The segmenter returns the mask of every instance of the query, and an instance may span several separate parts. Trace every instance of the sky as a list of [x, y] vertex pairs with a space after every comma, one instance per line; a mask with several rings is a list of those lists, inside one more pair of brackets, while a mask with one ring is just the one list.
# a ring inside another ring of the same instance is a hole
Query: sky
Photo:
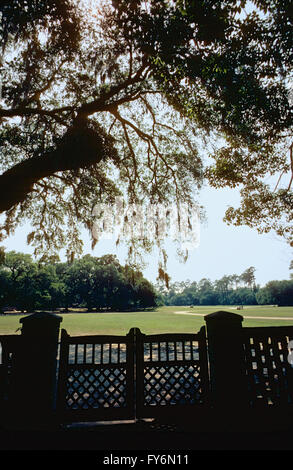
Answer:
[[[236, 274], [240, 275], [243, 271], [252, 266], [256, 268], [255, 274], [257, 284], [263, 286], [271, 280], [281, 280], [290, 278], [290, 272], [289, 268], [290, 262], [293, 257], [293, 251], [286, 242], [272, 233], [261, 235], [255, 230], [244, 226], [238, 227], [226, 224], [222, 221], [226, 208], [230, 205], [237, 205], [240, 197], [236, 189], [214, 189], [209, 187], [201, 191], [199, 203], [205, 206], [207, 222], [200, 224], [200, 233], [198, 246], [190, 252], [188, 260], [185, 264], [180, 261], [176, 253], [177, 245], [167, 242], [166, 247], [168, 256], [167, 271], [171, 278], [171, 283], [189, 280], [198, 282], [201, 278], [208, 278], [212, 281], [219, 279], [225, 275]], [[126, 248], [121, 247], [117, 249], [115, 245], [115, 240], [101, 240], [92, 251], [91, 246], [91, 240], [86, 230], [83, 234], [84, 248], [84, 254], [90, 254], [98, 257], [110, 253], [116, 254], [121, 264], [127, 262]], [[27, 225], [16, 230], [15, 235], [3, 241], [2, 246], [6, 247], [7, 251], [13, 250], [26, 253], [32, 253], [34, 249], [26, 244], [26, 236], [30, 229]], [[145, 258], [147, 265], [143, 272], [146, 278], [155, 283], [158, 272], [158, 253], [154, 251], [152, 255]]]

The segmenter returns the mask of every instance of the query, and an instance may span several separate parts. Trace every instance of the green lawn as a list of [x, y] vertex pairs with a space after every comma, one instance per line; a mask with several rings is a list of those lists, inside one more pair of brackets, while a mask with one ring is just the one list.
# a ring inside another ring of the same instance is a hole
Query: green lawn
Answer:
[[[234, 308], [223, 306], [185, 307], [174, 306], [170, 307], [161, 307], [154, 311], [123, 313], [118, 312], [108, 313], [72, 313], [59, 315], [63, 318], [61, 324], [61, 328], [65, 328], [69, 334], [74, 335], [103, 334], [111, 334], [124, 335], [133, 327], [138, 327], [144, 334], [176, 332], [197, 332], [204, 323], [205, 325], [204, 316], [189, 315], [179, 314], [174, 312], [182, 312], [205, 315], [220, 310], [228, 311], [250, 318], [244, 318], [243, 326], [268, 326], [293, 325], [293, 307], [274, 307], [268, 306], [246, 307], [242, 310], [238, 311]], [[4, 316], [0, 316], [0, 334], [14, 334], [17, 329], [22, 326], [18, 321], [26, 315], [8, 315]], [[267, 318], [264, 319], [257, 319], [258, 316]], [[285, 317], [290, 320], [280, 320]], [[280, 319], [273, 319], [276, 317]]]

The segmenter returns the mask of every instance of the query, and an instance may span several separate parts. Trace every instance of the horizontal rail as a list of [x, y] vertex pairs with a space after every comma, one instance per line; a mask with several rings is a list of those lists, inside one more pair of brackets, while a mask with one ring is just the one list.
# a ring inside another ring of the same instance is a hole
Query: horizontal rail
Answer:
[[260, 338], [264, 337], [281, 335], [286, 336], [293, 337], [293, 326], [268, 326], [263, 327], [246, 327], [242, 329], [242, 334], [246, 339], [248, 336], [252, 336], [256, 338]]
[[127, 365], [126, 361], [123, 363], [101, 363], [97, 364], [89, 363], [68, 363], [67, 371], [78, 370], [83, 370], [92, 369], [98, 370], [119, 369], [126, 369]]
[[198, 359], [190, 359], [186, 360], [164, 360], [158, 361], [154, 360], [150, 361], [144, 361], [144, 367], [148, 368], [153, 366], [154, 367], [161, 367], [186, 366], [190, 365], [191, 366], [196, 365], [200, 365], [200, 360]]
[[142, 335], [142, 339], [144, 343], [153, 342], [176, 342], [191, 341], [198, 342], [201, 338], [200, 334], [189, 334], [171, 333], [169, 334], [164, 334], [146, 335]]
[[97, 336], [76, 336], [72, 337], [70, 336], [66, 337], [65, 341], [69, 344], [122, 344], [126, 344], [130, 342], [130, 340], [126, 337], [128, 336], [119, 336], [107, 335], [103, 336], [99, 335], [99, 336], [95, 335]]

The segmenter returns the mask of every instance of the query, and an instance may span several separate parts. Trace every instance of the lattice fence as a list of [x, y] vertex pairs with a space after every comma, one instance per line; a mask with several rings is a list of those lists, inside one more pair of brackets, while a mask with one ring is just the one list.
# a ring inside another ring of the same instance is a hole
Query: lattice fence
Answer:
[[71, 337], [62, 329], [60, 357], [59, 390], [58, 408], [67, 418], [82, 419], [107, 419], [133, 417], [133, 363], [132, 342], [129, 337], [106, 336]]
[[204, 329], [198, 334], [145, 336], [136, 328], [132, 328], [127, 336], [104, 336], [70, 337], [63, 329], [61, 340], [59, 374], [59, 388], [57, 406], [60, 413], [70, 421], [116, 419], [152, 416], [157, 413], [157, 409], [172, 405], [191, 406], [201, 404], [207, 400], [208, 377], [207, 372], [206, 341]]
[[145, 366], [144, 373], [144, 405], [156, 405], [191, 404], [200, 403], [202, 399], [201, 383], [200, 378], [200, 369], [198, 365], [176, 365], [172, 366], [168, 365], [162, 366]]
[[249, 403], [252, 406], [287, 405], [293, 403], [293, 369], [288, 360], [289, 349], [288, 348], [289, 342], [293, 337], [293, 327], [285, 326], [287, 327], [271, 327], [243, 328], [243, 340], [245, 360], [245, 367], [247, 380]]
[[136, 337], [137, 345], [137, 362], [136, 379], [137, 401], [137, 417], [157, 416], [165, 407], [164, 412], [174, 404], [185, 409], [191, 406], [207, 403], [208, 399], [208, 376], [206, 350], [205, 330], [203, 328], [199, 334], [170, 334], [145, 336], [138, 332]]

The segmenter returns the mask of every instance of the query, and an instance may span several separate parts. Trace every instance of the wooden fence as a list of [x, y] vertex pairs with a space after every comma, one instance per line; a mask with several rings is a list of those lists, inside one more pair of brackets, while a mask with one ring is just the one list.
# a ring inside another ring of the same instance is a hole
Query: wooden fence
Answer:
[[57, 399], [57, 408], [61, 421], [85, 421], [115, 419], [134, 419], [134, 357], [133, 350], [134, 344], [132, 332], [125, 336], [84, 336], [72, 337], [68, 335], [66, 331], [62, 330], [61, 335], [58, 394]]
[[293, 366], [288, 362], [289, 343], [293, 338], [293, 326], [242, 328], [243, 316], [226, 312], [216, 312], [205, 317], [206, 324], [199, 332], [191, 334], [171, 334], [145, 335], [137, 328], [132, 328], [126, 336], [71, 336], [63, 329], [61, 333], [60, 346], [58, 353], [59, 325], [63, 318], [48, 313], [31, 315], [22, 319], [23, 327], [20, 335], [0, 336], [0, 408], [5, 411], [6, 421], [14, 412], [18, 419], [27, 420], [35, 419], [43, 422], [52, 418], [58, 423], [132, 419], [157, 418], [175, 415], [179, 416], [212, 415], [220, 411], [236, 418], [241, 411], [243, 416], [256, 410], [285, 409], [288, 416], [292, 413], [293, 397]]
[[250, 406], [265, 407], [272, 405], [275, 406], [285, 406], [293, 404], [293, 370], [291, 365], [288, 361], [289, 347], [289, 341], [293, 339], [293, 326], [281, 326], [279, 327], [256, 327], [258, 328], [247, 327], [242, 330], [243, 335], [244, 355], [245, 371], [247, 379], [247, 395]]
[[136, 418], [159, 417], [174, 412], [175, 408], [177, 413], [188, 413], [193, 411], [195, 406], [208, 405], [209, 397], [209, 386], [207, 352], [207, 346], [204, 326], [197, 334], [172, 334], [144, 335], [138, 330], [136, 334]]
[[175, 406], [180, 408], [180, 412], [187, 411], [195, 405], [208, 402], [208, 380], [205, 327], [197, 334], [177, 334], [143, 335], [138, 328], [132, 328], [126, 336], [88, 336], [70, 337], [64, 329], [61, 333], [61, 342], [59, 372], [59, 388], [57, 404], [58, 413], [63, 421], [83, 421], [115, 419], [139, 419], [149, 417], [157, 417]]

